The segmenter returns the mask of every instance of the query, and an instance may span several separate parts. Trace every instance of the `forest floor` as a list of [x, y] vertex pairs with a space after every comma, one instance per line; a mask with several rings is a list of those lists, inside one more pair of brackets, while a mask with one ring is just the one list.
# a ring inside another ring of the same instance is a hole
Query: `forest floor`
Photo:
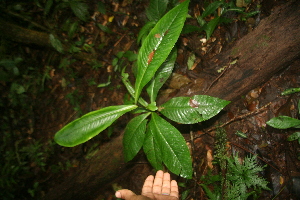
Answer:
[[[90, 52], [96, 55], [101, 64], [92, 66], [80, 61], [75, 61], [68, 64], [62, 64], [61, 57], [38, 48], [14, 45], [26, 52], [27, 60], [41, 60], [40, 71], [45, 77], [41, 79], [42, 83], [42, 91], [35, 94], [26, 94], [25, 102], [27, 110], [22, 107], [18, 109], [12, 106], [5, 109], [16, 122], [11, 122], [11, 131], [15, 137], [9, 141], [16, 150], [21, 149], [19, 163], [28, 173], [17, 174], [18, 178], [12, 173], [16, 183], [23, 182], [17, 190], [26, 197], [29, 193], [37, 199], [45, 195], [49, 189], [62, 182], [65, 177], [75, 172], [77, 168], [84, 164], [106, 142], [123, 132], [130, 114], [122, 116], [113, 126], [89, 141], [73, 148], [65, 148], [54, 143], [53, 138], [54, 134], [66, 124], [88, 112], [112, 105], [121, 105], [126, 97], [126, 91], [119, 76], [121, 70], [125, 65], [130, 73], [133, 63], [128, 58], [120, 57], [120, 52], [127, 52], [131, 56], [138, 52], [137, 36], [146, 19], [145, 12], [146, 3], [129, 3], [129, 0], [121, 3], [111, 3], [106, 5], [107, 14], [94, 13], [94, 20], [80, 28], [87, 44], [93, 44], [97, 52]], [[299, 114], [297, 109], [300, 95], [296, 94], [283, 96], [279, 94], [286, 89], [294, 87], [300, 87], [300, 72], [298, 60], [262, 85], [252, 90], [237, 101], [230, 104], [216, 117], [206, 122], [193, 125], [175, 125], [182, 133], [191, 149], [194, 166], [194, 176], [192, 180], [188, 181], [172, 175], [180, 184], [180, 192], [188, 191], [186, 199], [206, 199], [204, 190], [200, 185], [202, 175], [207, 174], [208, 169], [213, 169], [212, 163], [215, 130], [211, 128], [232, 120], [225, 128], [228, 142], [228, 151], [233, 154], [238, 152], [240, 157], [258, 154], [258, 164], [267, 166], [261, 175], [270, 182], [271, 191], [263, 191], [259, 199], [271, 199], [277, 195], [276, 199], [296, 199], [295, 193], [299, 194], [300, 170], [299, 146], [298, 141], [288, 142], [287, 138], [293, 130], [278, 130], [266, 125], [266, 122], [274, 116], [285, 115], [297, 118]], [[205, 62], [234, 44], [234, 42], [252, 31], [260, 20], [268, 16], [274, 7], [282, 2], [269, 0], [263, 0], [259, 18], [252, 18], [245, 21], [235, 20], [229, 24], [219, 26], [209, 40], [204, 42], [205, 33], [192, 33], [181, 36], [178, 45], [178, 56], [173, 76], [164, 87], [159, 100], [160, 104], [171, 96], [175, 96], [181, 87], [193, 82], [205, 68]], [[145, 177], [155, 172], [141, 153], [133, 162], [134, 166], [117, 179], [98, 189], [104, 193], [94, 199], [115, 199], [114, 193], [117, 188], [126, 188], [140, 193]], [[193, 53], [194, 48], [201, 49], [202, 56], [196, 59], [192, 69], [188, 69], [188, 59]], [[190, 8], [194, 8], [189, 14], [193, 16], [202, 9], [197, 3], [191, 2]], [[9, 98], [8, 86], [1, 84], [1, 90], [5, 98]], [[106, 26], [111, 30], [106, 32], [99, 30], [98, 23]], [[239, 131], [244, 133], [248, 138], [240, 137], [235, 133]], [[260, 1], [253, 0], [251, 5], [255, 7]], [[195, 23], [194, 19], [188, 19], [188, 23]], [[191, 135], [197, 136], [191, 139]], [[28, 62], [28, 66], [33, 63]]]

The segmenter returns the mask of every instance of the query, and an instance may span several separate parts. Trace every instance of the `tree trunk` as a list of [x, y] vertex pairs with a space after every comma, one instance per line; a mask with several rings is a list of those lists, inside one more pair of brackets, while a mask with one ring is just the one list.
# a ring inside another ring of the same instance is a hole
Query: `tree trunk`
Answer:
[[99, 194], [104, 185], [121, 175], [129, 165], [128, 163], [124, 163], [123, 152], [123, 142], [122, 144], [123, 135], [120, 136], [103, 145], [100, 150], [79, 169], [76, 173], [71, 176], [67, 177], [63, 183], [50, 190], [46, 196], [45, 200], [66, 200], [73, 199], [71, 200], [95, 199]]
[[[219, 78], [215, 77], [214, 81], [208, 84], [208, 88], [199, 87], [197, 84], [193, 84], [188, 87], [193, 88], [193, 92], [189, 94], [191, 96], [197, 94], [204, 94], [217, 97], [223, 99], [232, 101], [236, 100], [247, 93], [251, 90], [266, 82], [275, 74], [279, 71], [287, 67], [297, 59], [300, 57], [300, 1], [292, 1], [276, 8], [274, 12], [267, 18], [261, 21], [258, 27], [250, 33], [242, 38], [230, 49], [216, 56], [210, 61], [209, 66], [212, 66], [211, 71], [215, 72], [219, 69], [225, 66], [229, 66]], [[186, 93], [188, 88], [183, 88], [178, 96]], [[238, 61], [234, 64], [230, 65], [229, 63], [235, 60]]]
[[[211, 64], [215, 70], [228, 64], [230, 58], [238, 59], [237, 63], [232, 65], [217, 79], [209, 84], [209, 87], [203, 90], [195, 84], [190, 86], [197, 89], [190, 95], [199, 94], [205, 94], [232, 101], [237, 99], [248, 92], [252, 89], [266, 82], [273, 75], [277, 72], [289, 66], [295, 59], [299, 58], [300, 46], [300, 23], [299, 18], [300, 2], [294, 0], [278, 8], [267, 18], [261, 21], [258, 27], [252, 32], [241, 39], [229, 50], [224, 52], [212, 59]], [[119, 175], [126, 168], [127, 164], [124, 164], [122, 153], [122, 135], [103, 146], [100, 151], [73, 175], [69, 177], [61, 184], [50, 190], [45, 199], [47, 200], [72, 199], [92, 199], [100, 192], [102, 186]], [[181, 92], [186, 95], [187, 87]]]
[[[25, 44], [35, 45], [48, 48], [53, 48], [51, 49], [56, 50], [51, 44], [48, 33], [33, 30], [27, 29], [11, 23], [7, 22], [0, 18], [0, 35], [10, 40]], [[80, 52], [72, 55], [74, 58], [89, 63], [93, 64], [95, 57], [90, 54], [84, 53], [85, 52]], [[64, 52], [68, 52], [69, 49], [68, 44], [63, 44], [63, 46]]]

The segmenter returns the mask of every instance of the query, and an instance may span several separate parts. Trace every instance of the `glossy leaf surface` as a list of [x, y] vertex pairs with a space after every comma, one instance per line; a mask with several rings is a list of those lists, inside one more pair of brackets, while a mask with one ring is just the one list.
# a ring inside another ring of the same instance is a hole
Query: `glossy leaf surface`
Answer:
[[196, 95], [192, 97], [179, 97], [173, 98], [167, 102], [161, 105], [159, 109], [162, 114], [172, 120], [179, 123], [186, 124], [191, 124], [207, 120], [216, 115], [228, 104], [231, 102], [217, 98], [205, 95]]
[[143, 114], [136, 117], [131, 120], [130, 121], [127, 125], [125, 129], [125, 131], [123, 139], [123, 144], [125, 161], [127, 162], [133, 159], [136, 154], [138, 153], [142, 146], [144, 142], [147, 121], [146, 119], [148, 115], [149, 117], [150, 111], [149, 113]]
[[[173, 173], [181, 176], [187, 178], [192, 178], [192, 162], [188, 147], [187, 146], [185, 140], [178, 130], [173, 126], [155, 113], [152, 113], [152, 117], [148, 125], [149, 132], [152, 134], [146, 137], [153, 137], [153, 143], [152, 151], [161, 156], [161, 159], [168, 169]], [[145, 145], [147, 145], [147, 141], [145, 141]], [[157, 165], [160, 166], [159, 162]]]
[[150, 2], [148, 8], [146, 10], [146, 14], [149, 20], [152, 21], [157, 21], [163, 16], [166, 11], [167, 6], [168, 4], [168, 0], [150, 0]]
[[176, 6], [160, 19], [145, 39], [139, 52], [137, 64], [138, 64], [138, 69], [136, 78], [135, 89], [135, 101], [136, 103], [143, 88], [152, 78], [157, 70], [160, 66], [166, 59], [177, 41], [185, 21], [188, 9], [189, 0], [186, 1]]
[[162, 170], [163, 168], [162, 154], [160, 146], [155, 138], [155, 134], [153, 129], [151, 128], [147, 128], [146, 134], [144, 142], [143, 148], [148, 160], [153, 167], [157, 170]]
[[151, 81], [149, 87], [147, 87], [147, 92], [150, 97], [151, 103], [155, 102], [158, 92], [172, 73], [177, 56], [177, 48], [173, 48], [173, 49], [169, 55], [168, 58], [160, 67], [156, 72], [155, 75]]
[[292, 118], [288, 116], [278, 116], [280, 117], [275, 117], [271, 119], [267, 122], [266, 123], [270, 126], [274, 127], [275, 128], [281, 129], [294, 128], [300, 128], [300, 120], [293, 118]]
[[106, 107], [102, 109], [88, 113], [80, 118], [73, 121], [65, 126], [59, 131], [55, 135], [54, 139], [59, 145], [68, 147], [72, 147], [78, 145], [87, 141], [98, 134], [109, 126], [117, 119], [122, 115], [136, 108], [136, 105], [122, 105], [118, 106], [114, 106]]

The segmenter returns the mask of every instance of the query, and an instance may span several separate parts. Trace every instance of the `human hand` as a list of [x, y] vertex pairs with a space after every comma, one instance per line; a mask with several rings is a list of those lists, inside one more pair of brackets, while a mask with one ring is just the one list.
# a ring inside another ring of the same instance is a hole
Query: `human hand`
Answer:
[[147, 177], [145, 181], [142, 189], [142, 193], [141, 195], [137, 195], [131, 191], [126, 189], [121, 190], [117, 191], [115, 195], [116, 195], [117, 198], [121, 198], [127, 200], [178, 200], [179, 195], [177, 182], [174, 180], [170, 181], [170, 174], [168, 173], [164, 173], [163, 171], [159, 170], [156, 174], [155, 178], [151, 175]]

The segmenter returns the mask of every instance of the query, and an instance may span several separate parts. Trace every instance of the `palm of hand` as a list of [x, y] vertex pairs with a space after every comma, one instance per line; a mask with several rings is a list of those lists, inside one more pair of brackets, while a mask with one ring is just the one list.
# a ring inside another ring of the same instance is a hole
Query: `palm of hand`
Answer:
[[116, 192], [116, 196], [123, 199], [128, 200], [178, 200], [179, 193], [178, 192], [178, 186], [176, 181], [174, 180], [170, 181], [170, 174], [168, 173], [163, 173], [163, 171], [158, 171], [156, 174], [155, 179], [152, 175], [148, 176], [144, 183], [144, 185], [142, 189], [142, 195], [137, 195], [132, 192], [133, 191], [127, 190], [120, 190]]

